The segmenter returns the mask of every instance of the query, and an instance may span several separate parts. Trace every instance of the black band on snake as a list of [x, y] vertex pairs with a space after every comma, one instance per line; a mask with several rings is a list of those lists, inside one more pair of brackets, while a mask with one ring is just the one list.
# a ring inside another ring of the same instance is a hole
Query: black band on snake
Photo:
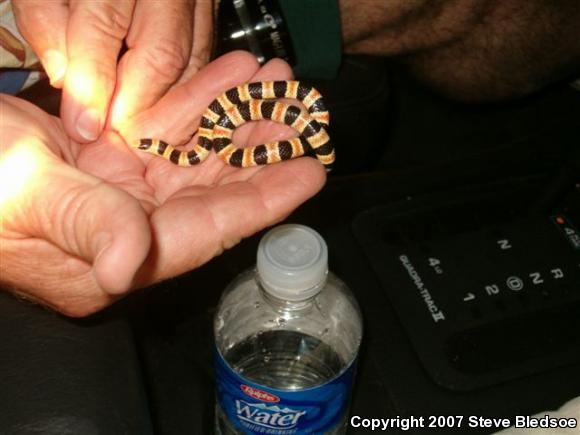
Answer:
[[[330, 168], [335, 159], [335, 154], [326, 129], [329, 123], [329, 113], [326, 109], [321, 95], [316, 89], [296, 81], [263, 81], [242, 85], [228, 90], [213, 101], [205, 111], [200, 121], [198, 141], [190, 151], [179, 151], [166, 142], [156, 139], [140, 139], [131, 144], [134, 148], [160, 156], [179, 166], [192, 166], [204, 161], [212, 150], [227, 164], [238, 167], [247, 167], [269, 164], [291, 159], [307, 154], [313, 154], [325, 167]], [[288, 125], [298, 132], [299, 136], [292, 139], [244, 148], [239, 148], [233, 145], [232, 138], [234, 130], [245, 122], [267, 119]], [[273, 100], [281, 98], [289, 98], [298, 100], [306, 107], [307, 113], [296, 106]]]

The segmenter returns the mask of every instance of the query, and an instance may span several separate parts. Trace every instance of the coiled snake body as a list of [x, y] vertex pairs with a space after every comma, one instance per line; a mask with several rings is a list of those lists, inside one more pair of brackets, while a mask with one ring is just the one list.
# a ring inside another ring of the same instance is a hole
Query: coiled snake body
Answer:
[[[213, 101], [205, 111], [200, 121], [198, 141], [190, 151], [179, 151], [166, 142], [156, 139], [140, 139], [131, 144], [134, 148], [160, 156], [180, 166], [193, 166], [205, 160], [213, 148], [217, 156], [227, 164], [238, 167], [247, 167], [269, 164], [298, 157], [311, 152], [327, 169], [335, 161], [335, 154], [326, 129], [329, 123], [329, 114], [325, 107], [321, 94], [314, 88], [295, 81], [263, 81], [242, 85], [228, 90]], [[291, 139], [244, 148], [238, 148], [232, 142], [233, 131], [245, 122], [267, 119], [288, 125], [298, 132], [299, 136]], [[295, 106], [272, 99], [289, 98], [298, 100], [306, 107], [306, 112]]]

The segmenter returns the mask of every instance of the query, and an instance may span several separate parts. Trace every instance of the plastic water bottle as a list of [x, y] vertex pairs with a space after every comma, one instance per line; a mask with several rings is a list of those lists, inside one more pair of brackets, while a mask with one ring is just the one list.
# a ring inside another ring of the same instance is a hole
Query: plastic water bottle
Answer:
[[327, 269], [327, 247], [320, 235], [310, 228], [299, 225], [283, 225], [273, 229], [264, 236], [258, 248], [256, 269], [245, 272], [235, 279], [223, 294], [214, 320], [216, 385], [216, 433], [224, 435], [237, 434], [274, 434], [278, 435], [301, 434], [345, 434], [347, 425], [350, 394], [362, 332], [361, 314], [357, 303], [346, 285]]

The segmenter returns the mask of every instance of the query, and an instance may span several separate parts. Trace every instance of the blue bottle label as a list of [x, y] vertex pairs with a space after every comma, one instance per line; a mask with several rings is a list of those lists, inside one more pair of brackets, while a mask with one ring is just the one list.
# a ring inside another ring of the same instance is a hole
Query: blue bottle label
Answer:
[[232, 369], [224, 359], [220, 352], [216, 350], [215, 359], [217, 400], [230, 423], [245, 434], [262, 434], [279, 435], [302, 434], [323, 434], [333, 429], [340, 423], [348, 409], [350, 391], [356, 363], [354, 361], [340, 375], [326, 383], [315, 387], [293, 391], [270, 388], [253, 382], [241, 376]]

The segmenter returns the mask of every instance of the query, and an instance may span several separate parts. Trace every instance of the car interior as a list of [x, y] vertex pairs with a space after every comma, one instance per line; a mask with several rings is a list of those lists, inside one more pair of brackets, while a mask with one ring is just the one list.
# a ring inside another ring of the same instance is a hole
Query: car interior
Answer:
[[[361, 306], [364, 330], [350, 413], [364, 417], [474, 416], [511, 418], [556, 409], [580, 393], [580, 92], [568, 82], [557, 83], [534, 95], [511, 101], [483, 104], [453, 102], [428, 90], [387, 59], [347, 55], [336, 80], [311, 81], [324, 96], [331, 114], [330, 133], [338, 158], [323, 190], [283, 221], [307, 225], [320, 233], [328, 245], [330, 269], [348, 284]], [[212, 320], [221, 292], [236, 275], [254, 265], [258, 243], [265, 231], [244, 240], [205, 265], [182, 276], [133, 293], [107, 309], [84, 319], [68, 318], [2, 291], [0, 295], [0, 433], [15, 435], [34, 434], [173, 435], [213, 433], [214, 417], [213, 343]], [[20, 94], [53, 113], [58, 113], [58, 93], [41, 82]], [[457, 429], [448, 428], [394, 429], [388, 433], [496, 433], [498, 428]]]

